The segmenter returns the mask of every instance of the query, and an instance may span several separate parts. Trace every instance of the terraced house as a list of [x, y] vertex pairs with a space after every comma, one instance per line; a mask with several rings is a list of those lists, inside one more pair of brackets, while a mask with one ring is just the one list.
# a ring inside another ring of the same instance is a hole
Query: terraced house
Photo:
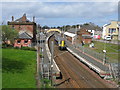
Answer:
[[112, 40], [118, 40], [119, 34], [119, 24], [120, 22], [116, 21], [111, 21], [111, 23], [109, 24], [105, 24], [103, 27], [103, 31], [102, 36], [103, 40], [106, 36], [111, 36], [112, 38]]
[[24, 14], [21, 18], [14, 20], [14, 16], [12, 16], [12, 21], [8, 21], [8, 25], [12, 26], [10, 27], [15, 29], [18, 30], [19, 34], [18, 38], [15, 39], [14, 47], [23, 47], [21, 46], [25, 47], [23, 46], [28, 47], [34, 46], [33, 45], [36, 41], [36, 28], [35, 17], [33, 17], [33, 21], [29, 21], [26, 16], [26, 14]]

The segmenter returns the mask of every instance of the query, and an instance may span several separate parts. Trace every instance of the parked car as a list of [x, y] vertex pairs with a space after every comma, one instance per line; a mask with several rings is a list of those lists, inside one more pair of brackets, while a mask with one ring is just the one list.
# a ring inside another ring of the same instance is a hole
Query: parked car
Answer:
[[105, 39], [106, 40], [110, 41], [111, 39], [112, 41], [112, 37], [110, 36], [106, 36]]

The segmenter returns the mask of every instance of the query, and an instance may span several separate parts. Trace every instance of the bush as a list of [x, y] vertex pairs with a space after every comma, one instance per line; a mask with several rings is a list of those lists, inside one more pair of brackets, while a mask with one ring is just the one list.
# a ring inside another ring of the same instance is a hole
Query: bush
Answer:
[[21, 49], [18, 47], [14, 47], [14, 49]]
[[2, 44], [2, 48], [13, 48], [13, 45], [7, 44], [3, 43], [5, 44]]
[[21, 47], [22, 50], [27, 50], [36, 51], [36, 49], [35, 48], [27, 47]]

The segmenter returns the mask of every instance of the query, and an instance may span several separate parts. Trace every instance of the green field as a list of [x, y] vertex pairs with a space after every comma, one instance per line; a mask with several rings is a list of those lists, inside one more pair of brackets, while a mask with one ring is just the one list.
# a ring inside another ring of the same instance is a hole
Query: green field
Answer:
[[2, 88], [36, 88], [36, 82], [35, 78], [36, 70], [36, 52], [34, 51], [23, 50], [15, 49], [2, 49]]
[[[106, 56], [109, 57], [110, 62], [118, 62], [118, 56], [120, 52], [119, 50], [118, 52], [119, 47], [118, 49], [118, 45], [115, 44], [105, 43], [97, 41], [94, 41], [95, 48], [90, 48], [93, 50], [99, 53], [103, 53], [104, 48], [107, 52], [106, 51]], [[88, 45], [85, 46], [88, 47]]]

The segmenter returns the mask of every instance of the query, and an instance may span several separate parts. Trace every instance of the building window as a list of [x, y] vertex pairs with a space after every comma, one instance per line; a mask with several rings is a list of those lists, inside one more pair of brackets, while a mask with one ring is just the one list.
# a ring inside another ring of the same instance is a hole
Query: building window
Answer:
[[25, 40], [24, 42], [25, 44], [28, 43], [28, 40]]
[[116, 28], [109, 28], [109, 33], [112, 33], [110, 34], [115, 33], [116, 33]]
[[19, 45], [21, 41], [19, 40], [17, 42]]

